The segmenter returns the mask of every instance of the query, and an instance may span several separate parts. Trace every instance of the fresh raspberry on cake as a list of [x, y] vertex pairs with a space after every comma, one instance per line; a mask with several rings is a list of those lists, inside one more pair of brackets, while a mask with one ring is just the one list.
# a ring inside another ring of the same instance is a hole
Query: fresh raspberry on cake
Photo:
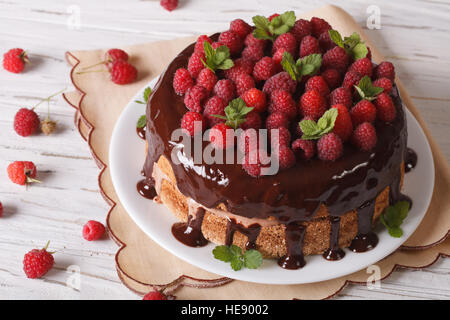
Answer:
[[240, 74], [243, 73], [251, 75], [255, 64], [252, 60], [243, 58], [238, 59], [234, 61], [234, 65], [231, 69], [224, 70], [224, 73], [225, 77], [233, 81], [235, 81], [236, 77]]
[[232, 31], [240, 36], [240, 38], [244, 40], [248, 34], [252, 32], [252, 27], [242, 19], [234, 19], [230, 24], [230, 31]]
[[396, 116], [396, 109], [390, 96], [387, 94], [383, 92], [378, 95], [376, 101], [375, 99], [374, 104], [377, 110], [377, 117], [381, 120], [386, 122], [390, 122], [394, 120]]
[[366, 76], [371, 77], [373, 72], [372, 68], [372, 64], [371, 60], [366, 57], [367, 58], [362, 58], [357, 60], [349, 67], [349, 71], [351, 71], [359, 74], [363, 76]]
[[21, 108], [16, 114], [14, 118], [14, 129], [16, 133], [23, 137], [29, 136], [35, 133], [39, 129], [40, 121], [39, 117], [33, 109]]
[[345, 106], [349, 109], [352, 107], [353, 103], [352, 97], [352, 93], [350, 89], [344, 87], [340, 87], [333, 90], [330, 95], [330, 105], [332, 105], [341, 104]]
[[26, 53], [23, 49], [17, 48], [15, 48], [8, 51], [8, 52], [4, 54], [3, 63], [3, 68], [8, 71], [14, 73], [19, 73], [23, 71], [25, 67], [25, 64], [29, 62], [28, 57]]
[[377, 142], [377, 138], [376, 131], [372, 124], [367, 122], [365, 122], [358, 125], [355, 129], [353, 133], [352, 139], [352, 143], [362, 151], [370, 151], [375, 147]]
[[184, 95], [188, 89], [194, 86], [194, 82], [188, 70], [187, 70], [183, 68], [179, 68], [175, 73], [173, 80], [173, 87], [175, 91], [178, 95]]
[[267, 107], [267, 101], [265, 93], [256, 88], [251, 88], [242, 95], [241, 96], [244, 101], [248, 107], [250, 107], [254, 108], [253, 111], [260, 113], [266, 111]]
[[194, 53], [199, 53], [202, 55], [204, 55], [204, 43], [205, 41], [211, 44], [212, 44], [212, 40], [206, 35], [201, 35], [197, 40], [196, 45], [195, 43]]
[[46, 274], [54, 265], [54, 258], [51, 252], [47, 252], [49, 241], [46, 246], [42, 249], [38, 250], [39, 249], [34, 249], [25, 254], [23, 261], [23, 269], [27, 277], [27, 278], [34, 279], [40, 278]]
[[315, 144], [313, 140], [309, 140], [297, 139], [292, 143], [292, 149], [297, 158], [300, 159], [307, 160], [312, 158], [315, 154]]
[[264, 165], [263, 165], [261, 160], [261, 156], [267, 156], [267, 154], [262, 150], [254, 150], [250, 149], [248, 153], [246, 153], [242, 167], [249, 175], [256, 178], [261, 176], [261, 169], [266, 166]]
[[321, 53], [321, 51], [318, 40], [315, 37], [308, 35], [301, 40], [299, 54], [300, 58], [302, 58], [311, 54], [316, 54]]
[[391, 80], [387, 78], [378, 78], [380, 79], [376, 79], [373, 83], [373, 86], [383, 88], [383, 92], [390, 94], [392, 91], [393, 85]]
[[210, 93], [213, 89], [218, 80], [218, 78], [214, 72], [210, 69], [208, 68], [204, 68], [199, 74], [197, 78], [196, 84], [202, 86]]
[[323, 114], [326, 110], [327, 106], [325, 98], [316, 90], [312, 90], [304, 93], [301, 97], [299, 106], [300, 108], [300, 113], [305, 117], [311, 117], [315, 120], [319, 119]]
[[274, 91], [280, 89], [285, 90], [293, 94], [295, 91], [297, 84], [298, 83], [294, 80], [292, 78], [287, 72], [281, 72], [277, 74], [276, 74], [267, 80], [264, 84], [263, 88], [263, 92], [269, 95]]
[[203, 101], [204, 102], [208, 96], [208, 94], [207, 90], [203, 87], [199, 85], [194, 85], [186, 91], [184, 98], [184, 103], [187, 108], [191, 111], [198, 112], [202, 112]]
[[290, 168], [294, 166], [296, 162], [296, 158], [294, 153], [288, 146], [280, 145], [276, 154], [276, 156], [279, 162], [279, 168], [283, 170], [286, 169]]
[[375, 105], [374, 107], [373, 103], [367, 100], [364, 99], [360, 101], [351, 109], [350, 113], [352, 120], [352, 122], [355, 126], [360, 124], [364, 122], [372, 122], [375, 120], [377, 111]]
[[245, 47], [241, 54], [241, 56], [242, 58], [250, 60], [254, 62], [258, 61], [264, 57], [264, 51], [262, 47], [258, 45], [251, 45], [253, 46], [249, 46]]
[[318, 37], [323, 33], [333, 28], [331, 26], [326, 20], [316, 17], [314, 17], [310, 20], [311, 26], [311, 31], [313, 36]]
[[351, 71], [349, 71], [345, 74], [344, 79], [342, 85], [342, 87], [344, 87], [352, 91], [353, 93], [354, 89], [354, 86], [357, 85], [362, 78], [363, 77], [361, 74]]
[[122, 60], [117, 60], [112, 63], [111, 71], [111, 79], [114, 83], [122, 85], [127, 84], [134, 82], [137, 78], [138, 72], [136, 68], [134, 66], [127, 62]]
[[279, 48], [281, 49], [277, 49], [277, 51], [273, 54], [272, 58], [274, 62], [277, 66], [277, 70], [280, 71], [282, 70], [281, 63], [281, 62], [283, 59], [284, 52], [288, 51], [284, 48]]
[[326, 161], [334, 161], [338, 159], [342, 156], [343, 152], [343, 146], [342, 141], [338, 135], [334, 133], [328, 133], [320, 138], [317, 143], [317, 152], [319, 159]]
[[206, 122], [202, 115], [198, 112], [188, 111], [183, 116], [181, 122], [181, 127], [185, 132], [191, 136], [194, 136], [203, 132], [203, 131], [206, 127]]
[[311, 26], [309, 20], [300, 19], [295, 22], [295, 23], [293, 27], [290, 32], [294, 35], [299, 43], [306, 36], [311, 34]]
[[269, 78], [275, 74], [276, 70], [276, 65], [272, 58], [270, 57], [264, 57], [255, 64], [253, 71], [253, 76], [256, 81], [261, 81], [269, 79]]
[[333, 68], [337, 70], [342, 74], [344, 74], [349, 64], [350, 58], [346, 51], [342, 48], [338, 46], [335, 47], [329, 50], [323, 55], [322, 65], [322, 69]]
[[223, 79], [218, 81], [215, 85], [213, 90], [213, 94], [221, 98], [227, 103], [236, 97], [236, 88], [234, 84], [231, 80], [227, 79]]
[[244, 129], [246, 130], [242, 131], [238, 138], [237, 142], [237, 146], [240, 151], [244, 154], [248, 153], [250, 149], [255, 150], [259, 149], [259, 136], [257, 131], [255, 130], [249, 129], [251, 130]]
[[219, 36], [219, 40], [218, 41], [222, 44], [228, 47], [230, 51], [230, 54], [233, 55], [237, 54], [241, 51], [243, 46], [243, 42], [239, 35], [232, 31], [224, 31], [226, 32], [222, 32]]
[[280, 112], [285, 114], [290, 119], [294, 118], [297, 115], [296, 104], [292, 97], [290, 93], [284, 90], [276, 90], [272, 92], [270, 97], [269, 112], [271, 113]]
[[310, 78], [306, 81], [305, 87], [305, 91], [317, 90], [323, 97], [327, 96], [330, 92], [328, 85], [322, 76], [314, 76]]
[[289, 120], [285, 113], [278, 112], [274, 112], [276, 113], [272, 113], [267, 117], [266, 122], [266, 128], [267, 130], [276, 129], [282, 127], [288, 128], [289, 126]]
[[383, 78], [387, 78], [391, 80], [392, 81], [394, 81], [395, 77], [395, 68], [392, 63], [387, 61], [383, 61], [375, 68], [374, 75], [375, 79]]
[[246, 46], [250, 46], [257, 45], [263, 48], [263, 50], [266, 46], [268, 42], [267, 40], [255, 38], [253, 34], [254, 33], [249, 33], [245, 39], [244, 43], [245, 43]]
[[336, 69], [330, 68], [322, 72], [321, 75], [324, 79], [328, 85], [328, 87], [332, 90], [336, 88], [341, 84], [342, 80], [342, 78], [340, 74]]
[[279, 49], [283, 48], [287, 50], [291, 55], [295, 56], [297, 52], [297, 41], [294, 35], [293, 34], [288, 32], [288, 33], [281, 34], [281, 35], [277, 37], [273, 45], [272, 52], [274, 53]]
[[269, 22], [270, 21], [271, 21], [275, 18], [281, 15], [277, 13], [275, 13], [271, 15], [268, 17]]
[[8, 165], [7, 170], [8, 176], [10, 180], [14, 183], [21, 185], [25, 185], [26, 184], [36, 182], [40, 182], [35, 179], [37, 172], [36, 167], [33, 162], [27, 161], [16, 161]]
[[253, 78], [249, 75], [244, 73], [241, 73], [236, 76], [235, 81], [236, 89], [239, 96], [241, 95], [250, 89], [255, 87], [255, 82]]
[[276, 129], [271, 129], [269, 132], [271, 145], [272, 147], [277, 146], [288, 146], [290, 145], [291, 137], [290, 130], [285, 127], [280, 127]]
[[336, 45], [336, 44], [331, 38], [328, 31], [324, 32], [318, 38], [321, 49], [325, 52], [335, 47]]
[[93, 241], [97, 240], [101, 238], [105, 232], [105, 226], [101, 223], [97, 221], [93, 220], [89, 220], [83, 227], [82, 234], [84, 239], [88, 241]]
[[218, 123], [211, 128], [209, 132], [209, 140], [213, 145], [215, 148], [220, 149], [226, 149], [231, 147], [234, 146], [234, 130], [230, 127], [228, 126], [224, 123]]
[[249, 129], [254, 129], [256, 130], [261, 128], [262, 126], [262, 120], [260, 114], [254, 111], [252, 111], [245, 116], [245, 120], [247, 120], [239, 126], [244, 130]]
[[203, 52], [194, 52], [189, 59], [187, 68], [190, 74], [194, 79], [198, 77], [199, 73], [205, 68], [203, 61], [205, 61], [205, 56]]
[[335, 121], [333, 132], [339, 136], [343, 142], [347, 141], [350, 137], [352, 133], [353, 129], [353, 126], [351, 118], [348, 110], [346, 106], [338, 104], [339, 105], [333, 105], [332, 108], [336, 108], [338, 111], [338, 115]]
[[217, 96], [212, 96], [214, 97], [209, 98], [205, 104], [204, 108], [203, 115], [205, 118], [209, 127], [211, 127], [218, 123], [224, 122], [225, 120], [214, 117], [214, 115], [218, 115], [225, 116], [225, 108], [227, 105], [222, 99]]

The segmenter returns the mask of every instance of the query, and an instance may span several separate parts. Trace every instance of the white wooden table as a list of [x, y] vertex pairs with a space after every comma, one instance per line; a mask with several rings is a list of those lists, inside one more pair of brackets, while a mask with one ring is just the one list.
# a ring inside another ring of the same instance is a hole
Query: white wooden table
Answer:
[[[267, 15], [288, 10], [306, 11], [321, 5], [321, 1], [304, 0], [300, 1], [278, 0], [276, 9], [273, 1], [251, 0], [239, 1], [181, 0], [179, 9], [170, 13], [161, 9], [157, 0], [116, 0], [102, 1], [80, 0], [14, 0], [0, 0], [0, 53], [14, 47], [21, 47], [29, 51], [33, 64], [24, 74], [16, 75], [0, 70], [0, 197], [5, 207], [5, 215], [0, 220], [0, 299], [136, 299], [140, 298], [122, 285], [115, 271], [114, 257], [117, 247], [111, 240], [88, 242], [81, 237], [81, 226], [89, 219], [104, 220], [108, 207], [99, 194], [97, 182], [98, 170], [85, 143], [79, 136], [73, 124], [74, 111], [60, 98], [51, 103], [53, 117], [58, 121], [59, 129], [51, 138], [42, 135], [24, 139], [12, 131], [12, 120], [19, 107], [35, 105], [39, 99], [70, 86], [68, 74], [69, 68], [64, 59], [64, 51], [73, 49], [107, 48], [223, 30], [233, 18], [241, 17], [249, 21], [254, 14]], [[384, 1], [376, 1], [381, 11], [381, 30], [366, 30], [388, 59], [392, 61], [446, 157], [450, 160], [450, 74], [450, 37], [448, 19], [450, 12], [450, 1]], [[399, 270], [381, 284], [381, 289], [370, 290], [363, 286], [351, 285], [338, 295], [337, 299], [402, 299], [407, 298], [450, 299], [450, 259], [442, 259], [433, 266], [423, 271]], [[23, 254], [34, 247], [41, 247], [51, 239], [51, 249], [56, 250], [56, 267], [42, 280], [27, 280], [22, 270]], [[27, 189], [9, 183], [6, 173], [6, 166], [13, 160], [33, 160], [40, 170], [39, 178], [45, 183]], [[355, 16], [358, 22], [365, 26], [367, 5], [355, 0], [339, 2], [341, 6]], [[79, 266], [81, 273], [81, 286], [78, 291], [65, 284], [70, 274], [66, 270], [69, 265]]]

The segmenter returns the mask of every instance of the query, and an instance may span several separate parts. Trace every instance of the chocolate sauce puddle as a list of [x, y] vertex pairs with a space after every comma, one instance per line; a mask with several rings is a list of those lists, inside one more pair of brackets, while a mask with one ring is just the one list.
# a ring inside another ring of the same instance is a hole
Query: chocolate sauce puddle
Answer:
[[245, 246], [247, 250], [253, 249], [257, 249], [256, 240], [259, 234], [261, 229], [260, 225], [256, 223], [245, 227], [241, 224], [237, 223], [235, 219], [229, 219], [227, 224], [225, 245], [229, 246], [233, 243], [233, 239], [235, 231], [238, 231], [247, 237], [248, 239]]
[[142, 179], [137, 183], [137, 187], [136, 187], [139, 194], [145, 198], [150, 199], [150, 200], [154, 199], [157, 195], [155, 188], [153, 186], [149, 184], [147, 179]]
[[337, 216], [335, 217], [331, 217], [331, 223], [330, 242], [329, 249], [324, 252], [322, 256], [327, 260], [334, 261], [340, 260], [341, 259], [345, 256], [345, 252], [339, 247], [339, 241], [338, 243], [339, 237], [340, 224], [341, 218]]
[[208, 244], [208, 240], [205, 239], [201, 231], [201, 227], [205, 213], [205, 210], [202, 208], [198, 208], [195, 214], [195, 218], [191, 215], [188, 216], [188, 222], [179, 222], [174, 224], [171, 229], [172, 233], [177, 240], [186, 245], [192, 247], [202, 247]]

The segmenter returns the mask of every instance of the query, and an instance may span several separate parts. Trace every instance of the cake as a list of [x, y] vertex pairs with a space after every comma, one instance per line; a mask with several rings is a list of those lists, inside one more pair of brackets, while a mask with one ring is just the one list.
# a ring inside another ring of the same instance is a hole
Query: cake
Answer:
[[[378, 238], [372, 228], [386, 207], [400, 201], [409, 199], [400, 192], [405, 171], [405, 156], [407, 152], [407, 131], [405, 113], [394, 79], [394, 67], [387, 61], [376, 65], [371, 60], [370, 51], [356, 34], [343, 38], [324, 20], [319, 18], [292, 20], [293, 11], [268, 18], [256, 17], [254, 28], [240, 19], [231, 22], [229, 30], [209, 37], [203, 36], [183, 50], [168, 66], [159, 79], [148, 101], [146, 112], [146, 159], [143, 171], [145, 178], [140, 184], [141, 193], [150, 198], [155, 197], [172, 211], [180, 222], [171, 227], [173, 235], [187, 245], [195, 247], [204, 245], [210, 241], [219, 245], [236, 245], [245, 250], [256, 249], [266, 258], [275, 258], [282, 267], [296, 270], [305, 264], [304, 256], [321, 254], [328, 260], [340, 260], [345, 254], [342, 249], [347, 247], [356, 252], [363, 252], [377, 246]], [[278, 131], [276, 143], [270, 139], [268, 153], [273, 152], [281, 168], [274, 175], [261, 175], [263, 166], [259, 160], [249, 163], [249, 145], [243, 146], [244, 163], [198, 163], [172, 133], [181, 128], [186, 139], [201, 146], [201, 152], [211, 146], [215, 149], [240, 149], [234, 138], [216, 138], [210, 133], [239, 127], [248, 130], [265, 128]], [[199, 124], [194, 131], [192, 126], [194, 120]]]

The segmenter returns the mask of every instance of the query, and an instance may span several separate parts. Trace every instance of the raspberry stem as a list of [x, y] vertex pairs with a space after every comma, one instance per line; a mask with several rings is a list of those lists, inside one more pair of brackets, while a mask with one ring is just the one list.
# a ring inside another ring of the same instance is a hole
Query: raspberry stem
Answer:
[[92, 68], [93, 67], [100, 65], [105, 64], [109, 62], [113, 62], [109, 59], [108, 60], [104, 60], [98, 63], [82, 68], [81, 70], [87, 70]]
[[46, 101], [49, 103], [50, 103], [51, 98], [52, 98], [64, 92], [67, 88], [67, 87], [62, 90], [58, 91], [58, 92], [51, 95], [46, 98], [43, 99], [37, 104], [33, 107], [32, 106], [32, 110], [33, 110], [41, 104]]

